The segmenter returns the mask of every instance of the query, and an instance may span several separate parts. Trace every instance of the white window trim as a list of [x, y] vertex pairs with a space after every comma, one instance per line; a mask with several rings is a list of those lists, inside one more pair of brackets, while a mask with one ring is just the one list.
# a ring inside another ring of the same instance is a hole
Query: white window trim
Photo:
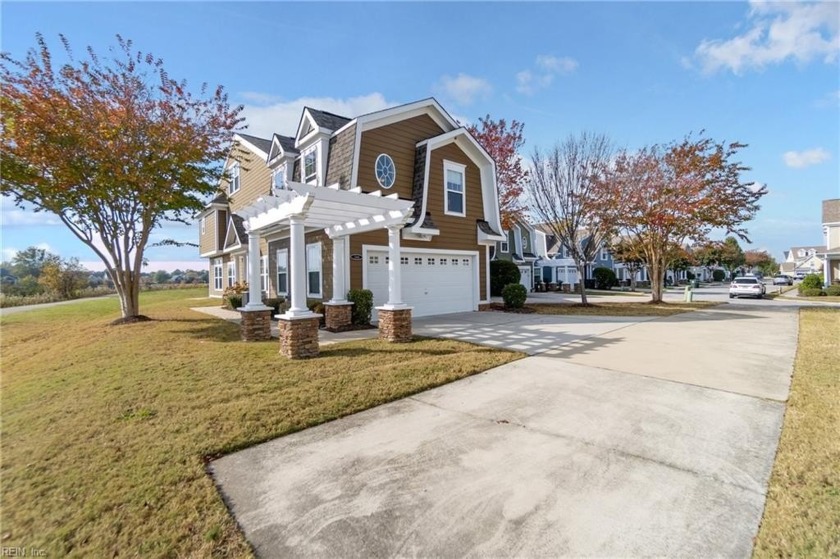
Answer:
[[[277, 190], [284, 190], [287, 188], [286, 163], [282, 164], [272, 171], [271, 179], [271, 189], [273, 193]], [[282, 185], [280, 186], [277, 185], [277, 178], [278, 176], [282, 177]]]
[[600, 251], [600, 260], [604, 261], [609, 260], [609, 253], [608, 249], [604, 248], [603, 247]]
[[[466, 186], [467, 182], [466, 175], [466, 165], [446, 160], [443, 160], [443, 175], [444, 197], [444, 214], [461, 217], [466, 217]], [[460, 173], [462, 178], [462, 192], [461, 190], [463, 212], [458, 212], [450, 211], [448, 205], [448, 194], [449, 192], [447, 178], [447, 172], [451, 170]]]
[[236, 265], [234, 260], [232, 260], [227, 262], [227, 280], [228, 286], [232, 286], [236, 281]]
[[[322, 252], [321, 242], [308, 244], [306, 246], [306, 274], [307, 296], [315, 298], [322, 298], [323, 271]], [[309, 289], [310, 284], [309, 279], [309, 273], [317, 271], [319, 275], [318, 288], [319, 292], [311, 292]], [[318, 252], [317, 265], [317, 270], [309, 268], [312, 263], [310, 257], [310, 247], [317, 247]]]
[[269, 284], [268, 277], [269, 277], [268, 270], [268, 255], [264, 255], [260, 257], [260, 287], [262, 293], [268, 293]]
[[500, 252], [503, 253], [507, 254], [510, 252], [509, 249], [509, 234], [508, 232], [504, 232], [506, 239], [505, 241], [501, 241], [500, 244]]
[[223, 282], [223, 258], [216, 258], [213, 262], [213, 269], [214, 291], [222, 291], [224, 283]]
[[[301, 164], [300, 168], [301, 172], [301, 182], [308, 184], [318, 184], [319, 174], [319, 165], [320, 151], [317, 144], [307, 149], [301, 153]], [[306, 156], [314, 152], [315, 154], [315, 173], [310, 177], [306, 175]]]
[[229, 166], [228, 169], [230, 173], [230, 180], [228, 188], [228, 191], [231, 195], [239, 191], [241, 187], [241, 170], [239, 162], [235, 162]]
[[[385, 153], [380, 153], [377, 157], [374, 163], [374, 172], [378, 185], [384, 189], [389, 189], [393, 187], [396, 183], [396, 176], [397, 176], [395, 163], [390, 155]], [[384, 158], [390, 161], [391, 165], [394, 171], [394, 176], [391, 184], [387, 186], [384, 184], [379, 176], [378, 169], [380, 160]]]
[[[277, 293], [278, 295], [288, 296], [289, 276], [289, 266], [288, 249], [278, 249], [276, 253], [276, 266], [277, 288]], [[280, 274], [280, 270], [279, 266], [282, 254], [285, 258], [285, 270], [283, 273], [286, 278], [285, 284], [287, 289], [280, 291], [280, 282], [279, 278]]]

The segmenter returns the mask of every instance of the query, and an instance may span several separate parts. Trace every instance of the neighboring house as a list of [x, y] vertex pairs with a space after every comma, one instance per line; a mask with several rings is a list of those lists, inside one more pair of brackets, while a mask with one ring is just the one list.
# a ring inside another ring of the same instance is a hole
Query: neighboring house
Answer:
[[545, 236], [541, 231], [537, 231], [532, 225], [521, 219], [515, 219], [512, 224], [510, 230], [504, 232], [505, 240], [497, 242], [493, 250], [493, 259], [513, 261], [520, 270], [520, 283], [530, 291], [534, 289], [534, 284], [538, 279], [535, 275], [534, 269], [535, 263], [541, 258], [546, 258]]
[[780, 272], [787, 275], [795, 276], [799, 276], [822, 272], [823, 260], [819, 255], [826, 251], [826, 246], [810, 245], [812, 246], [801, 246], [793, 247], [788, 251], [784, 251], [784, 260], [780, 265]]
[[[211, 296], [221, 297], [226, 286], [256, 276], [248, 254], [257, 254], [262, 297], [290, 297], [291, 273], [296, 261], [306, 268], [306, 298], [321, 301], [344, 301], [347, 289], [371, 289], [376, 307], [389, 301], [389, 244], [399, 246], [401, 299], [417, 316], [474, 310], [489, 302], [489, 251], [502, 238], [493, 158], [432, 98], [351, 119], [306, 107], [293, 137], [274, 134], [270, 140], [237, 133], [228, 161], [229, 179], [222, 181], [220, 192], [199, 216], [201, 256], [209, 260]], [[306, 244], [292, 244], [296, 215], [300, 216]], [[289, 208], [300, 206], [299, 214], [291, 213]]]
[[818, 255], [824, 260], [824, 285], [828, 285], [840, 283], [840, 199], [830, 199], [822, 201], [822, 221], [824, 238], [826, 243], [826, 248]]
[[[546, 224], [535, 225], [536, 230], [546, 238], [546, 259], [537, 262], [538, 272], [543, 282], [559, 284], [563, 283], [573, 285], [579, 282], [577, 268], [568, 248], [562, 245]], [[596, 254], [595, 259], [586, 264], [584, 279], [591, 279], [593, 269], [603, 267], [616, 271], [616, 263], [606, 244], [602, 244]], [[590, 238], [584, 229], [580, 232], [581, 243], [589, 242]]]

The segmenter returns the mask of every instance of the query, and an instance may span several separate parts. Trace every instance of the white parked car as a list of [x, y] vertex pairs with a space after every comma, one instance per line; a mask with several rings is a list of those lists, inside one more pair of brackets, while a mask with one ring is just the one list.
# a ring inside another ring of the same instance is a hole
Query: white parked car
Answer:
[[729, 299], [746, 296], [750, 297], [763, 298], [766, 291], [764, 284], [755, 277], [736, 277], [731, 282], [729, 290]]

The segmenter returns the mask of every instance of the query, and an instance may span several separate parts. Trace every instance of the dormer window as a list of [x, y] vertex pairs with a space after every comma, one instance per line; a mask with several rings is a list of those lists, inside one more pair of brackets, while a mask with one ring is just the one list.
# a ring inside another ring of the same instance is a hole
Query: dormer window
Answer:
[[274, 191], [285, 190], [286, 188], [286, 165], [282, 165], [275, 169], [272, 173], [272, 188]]
[[229, 174], [229, 194], [233, 194], [240, 189], [240, 166], [238, 162], [231, 164], [228, 170]]
[[305, 183], [317, 183], [317, 147], [314, 146], [302, 154], [303, 164], [303, 175]]
[[509, 253], [509, 244], [507, 240], [500, 242], [500, 252], [503, 253]]
[[444, 161], [445, 211], [446, 215], [466, 216], [465, 203], [465, 172], [466, 166], [461, 164], [448, 161]]

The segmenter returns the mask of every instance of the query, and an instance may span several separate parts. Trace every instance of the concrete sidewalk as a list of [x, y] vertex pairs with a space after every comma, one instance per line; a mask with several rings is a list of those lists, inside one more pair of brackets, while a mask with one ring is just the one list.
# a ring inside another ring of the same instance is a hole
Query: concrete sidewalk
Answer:
[[[571, 557], [588, 556], [749, 557], [761, 515], [783, 416], [786, 397], [796, 341], [797, 315], [794, 309], [746, 308], [734, 312], [726, 307], [661, 319], [569, 322], [568, 318], [484, 313], [425, 320], [422, 329], [457, 328], [465, 338], [499, 334], [492, 342], [529, 344], [540, 332], [556, 341], [532, 349], [537, 355], [417, 395], [236, 453], [213, 462], [210, 469], [234, 515], [260, 557], [480, 557]], [[754, 340], [758, 331], [767, 343], [755, 349], [734, 340]]]

